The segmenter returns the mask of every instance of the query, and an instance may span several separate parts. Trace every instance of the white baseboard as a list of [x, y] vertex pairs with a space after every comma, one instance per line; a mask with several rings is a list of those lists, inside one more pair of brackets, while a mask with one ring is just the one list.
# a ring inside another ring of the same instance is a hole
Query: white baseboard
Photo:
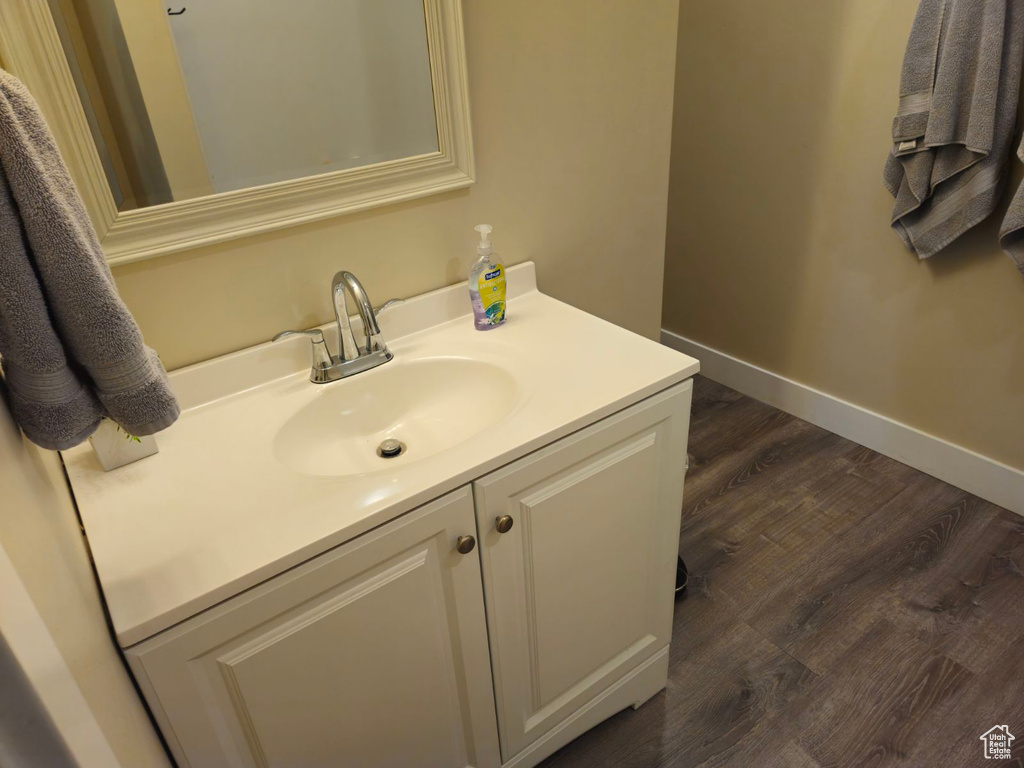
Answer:
[[1019, 514], [1024, 516], [1024, 472], [894, 420], [735, 358], [727, 354], [663, 329], [660, 336], [663, 344], [698, 359], [701, 364], [701, 373], [708, 378], [773, 406]]

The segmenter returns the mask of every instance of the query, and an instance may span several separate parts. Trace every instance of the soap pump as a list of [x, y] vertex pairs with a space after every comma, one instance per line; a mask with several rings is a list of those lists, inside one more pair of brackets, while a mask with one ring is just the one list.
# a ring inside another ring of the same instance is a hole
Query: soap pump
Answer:
[[480, 235], [480, 242], [477, 247], [478, 258], [470, 273], [468, 283], [474, 314], [474, 323], [477, 330], [489, 330], [503, 324], [506, 318], [506, 280], [504, 267], [496, 258], [489, 237], [493, 227], [483, 223], [474, 228]]

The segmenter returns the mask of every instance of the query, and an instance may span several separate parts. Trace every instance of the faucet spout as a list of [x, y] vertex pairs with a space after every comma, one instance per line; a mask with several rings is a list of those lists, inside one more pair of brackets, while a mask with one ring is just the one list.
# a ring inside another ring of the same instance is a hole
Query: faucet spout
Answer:
[[[365, 290], [357, 278], [349, 271], [340, 271], [334, 277], [332, 283], [332, 298], [338, 327], [340, 355], [331, 356], [322, 332], [318, 329], [278, 334], [273, 341], [296, 335], [308, 335], [313, 342], [313, 366], [309, 380], [318, 384], [329, 383], [373, 368], [392, 360], [394, 356], [385, 344], [375, 315], [401, 300], [388, 301], [378, 310], [374, 310]], [[355, 301], [365, 330], [365, 345], [360, 347], [353, 335], [348, 309], [348, 296], [349, 292]]]
[[347, 294], [351, 293], [362, 321], [365, 334], [364, 349], [368, 352], [378, 351], [383, 345], [372, 304], [359, 280], [350, 271], [339, 271], [332, 280], [332, 296], [339, 333], [340, 354], [339, 358], [344, 361], [355, 360], [360, 354], [360, 349], [352, 332], [347, 302]]

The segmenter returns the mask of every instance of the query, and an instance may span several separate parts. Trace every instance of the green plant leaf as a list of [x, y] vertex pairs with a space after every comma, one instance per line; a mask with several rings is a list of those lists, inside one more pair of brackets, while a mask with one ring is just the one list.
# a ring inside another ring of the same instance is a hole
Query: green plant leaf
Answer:
[[126, 430], [120, 425], [115, 423], [116, 429], [123, 434], [125, 439], [129, 441], [137, 443], [141, 443], [141, 438], [131, 433]]

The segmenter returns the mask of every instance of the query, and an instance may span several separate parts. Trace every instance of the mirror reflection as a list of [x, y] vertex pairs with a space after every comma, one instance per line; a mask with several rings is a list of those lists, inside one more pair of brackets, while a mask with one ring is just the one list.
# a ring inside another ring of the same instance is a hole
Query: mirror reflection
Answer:
[[198, 0], [167, 3], [156, 0], [48, 0], [118, 209], [124, 211], [369, 165], [439, 151], [423, 0]]

